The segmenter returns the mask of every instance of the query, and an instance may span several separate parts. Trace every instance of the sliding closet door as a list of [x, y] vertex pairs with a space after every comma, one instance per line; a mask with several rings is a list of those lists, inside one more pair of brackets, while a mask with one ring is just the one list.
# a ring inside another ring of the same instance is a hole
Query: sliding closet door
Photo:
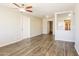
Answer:
[[20, 28], [21, 32], [20, 30], [20, 35], [21, 39], [25, 39], [30, 37], [30, 17], [26, 15], [21, 15], [20, 24]]

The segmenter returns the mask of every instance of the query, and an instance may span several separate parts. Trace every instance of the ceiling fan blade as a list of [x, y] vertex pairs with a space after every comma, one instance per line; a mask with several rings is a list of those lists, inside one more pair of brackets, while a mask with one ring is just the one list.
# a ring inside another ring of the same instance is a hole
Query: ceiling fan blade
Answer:
[[25, 10], [29, 12], [32, 12], [31, 8], [32, 10], [32, 6], [27, 6], [27, 7], [24, 8], [24, 3], [23, 5], [22, 3], [22, 6], [21, 6], [16, 3], [12, 3], [16, 6], [20, 8], [23, 8], [25, 9], [23, 10]]
[[25, 11], [32, 12], [32, 10], [31, 10], [27, 10]]
[[27, 6], [26, 9], [32, 8], [32, 6]]
[[14, 5], [20, 8], [22, 7], [18, 5], [19, 4], [13, 3]]

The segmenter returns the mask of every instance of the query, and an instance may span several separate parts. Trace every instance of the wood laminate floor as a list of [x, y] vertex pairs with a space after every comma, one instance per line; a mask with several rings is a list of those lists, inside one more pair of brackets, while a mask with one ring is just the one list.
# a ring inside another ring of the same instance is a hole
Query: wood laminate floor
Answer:
[[56, 41], [54, 40], [54, 36], [52, 35], [40, 35], [29, 39], [25, 39], [19, 42], [6, 46], [0, 48], [0, 56], [77, 56], [78, 55], [74, 47], [74, 43], [61, 41]]

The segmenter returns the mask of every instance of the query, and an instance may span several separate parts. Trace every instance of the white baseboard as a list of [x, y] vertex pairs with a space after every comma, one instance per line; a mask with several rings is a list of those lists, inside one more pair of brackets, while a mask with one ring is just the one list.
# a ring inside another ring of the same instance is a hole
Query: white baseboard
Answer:
[[31, 38], [37, 36], [42, 35], [42, 32], [41, 34], [35, 35], [30, 36], [29, 38]]
[[79, 56], [79, 52], [75, 44], [74, 46]]
[[20, 40], [16, 39], [16, 41], [14, 41], [7, 43], [0, 45], [0, 47], [6, 46], [20, 41], [23, 39], [18, 39]]
[[64, 39], [66, 40], [62, 39], [54, 39], [56, 40], [63, 41], [72, 42], [76, 42], [72, 40], [68, 40]]

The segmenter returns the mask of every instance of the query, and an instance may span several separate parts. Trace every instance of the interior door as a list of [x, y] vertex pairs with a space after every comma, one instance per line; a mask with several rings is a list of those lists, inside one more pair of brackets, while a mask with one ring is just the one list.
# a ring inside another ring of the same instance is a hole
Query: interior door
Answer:
[[25, 39], [30, 37], [30, 17], [22, 14], [20, 17], [19, 24], [19, 39]]

